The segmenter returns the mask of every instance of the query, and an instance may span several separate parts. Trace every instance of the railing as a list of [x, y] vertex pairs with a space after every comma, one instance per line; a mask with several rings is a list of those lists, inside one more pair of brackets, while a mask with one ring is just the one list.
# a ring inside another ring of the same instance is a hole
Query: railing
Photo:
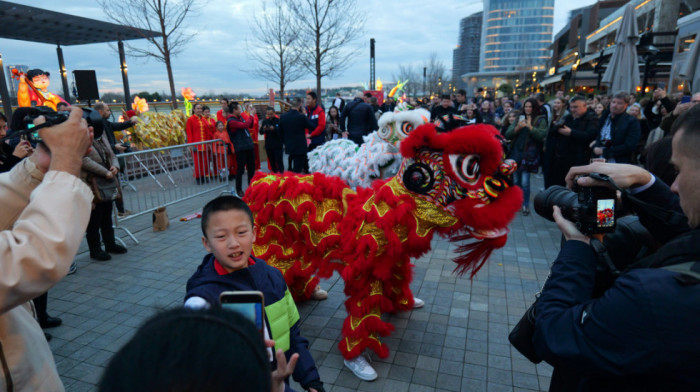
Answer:
[[121, 222], [152, 212], [158, 208], [167, 206], [219, 189], [226, 190], [229, 186], [229, 174], [236, 174], [231, 172], [232, 160], [223, 141], [218, 139], [209, 141], [154, 149], [117, 155], [121, 167], [119, 177], [122, 189], [124, 208], [132, 212], [129, 216], [119, 217], [115, 208], [115, 228], [124, 231], [134, 242], [138, 243], [137, 239], [127, 228], [120, 226]]

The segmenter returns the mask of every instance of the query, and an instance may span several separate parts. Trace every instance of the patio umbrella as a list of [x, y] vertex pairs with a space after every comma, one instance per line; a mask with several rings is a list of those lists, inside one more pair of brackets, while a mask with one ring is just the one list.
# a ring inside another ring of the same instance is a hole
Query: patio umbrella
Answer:
[[690, 83], [690, 92], [695, 92], [700, 91], [700, 67], [698, 66], [700, 54], [700, 35], [695, 38], [695, 40], [690, 49], [688, 58], [679, 75]]
[[637, 23], [633, 6], [630, 2], [626, 6], [616, 37], [616, 46], [606, 70], [601, 81], [609, 86], [611, 92], [623, 91], [629, 93], [635, 92], [636, 88], [640, 83], [640, 79], [636, 45], [639, 37]]

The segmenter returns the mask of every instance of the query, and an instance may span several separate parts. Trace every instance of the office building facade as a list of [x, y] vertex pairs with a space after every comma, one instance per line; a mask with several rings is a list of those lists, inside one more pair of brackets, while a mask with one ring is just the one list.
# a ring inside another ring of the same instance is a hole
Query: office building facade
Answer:
[[554, 7], [554, 0], [484, 0], [484, 9], [481, 40], [483, 49], [480, 56], [480, 72], [540, 71], [545, 69], [545, 64], [550, 56], [550, 48], [553, 29]]
[[466, 83], [462, 80], [461, 76], [467, 73], [479, 71], [479, 65], [481, 49], [481, 38], [482, 30], [483, 12], [478, 12], [462, 19], [460, 23], [460, 27], [457, 47], [453, 52], [453, 66], [452, 85], [457, 89], [466, 88]]

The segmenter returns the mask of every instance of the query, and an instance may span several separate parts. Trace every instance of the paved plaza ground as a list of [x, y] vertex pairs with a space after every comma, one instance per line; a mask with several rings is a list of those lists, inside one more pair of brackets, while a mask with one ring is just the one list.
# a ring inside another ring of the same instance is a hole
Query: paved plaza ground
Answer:
[[[545, 364], [533, 365], [508, 344], [507, 334], [533, 300], [533, 296], [543, 282], [558, 251], [560, 234], [556, 226], [533, 213], [527, 217], [519, 216], [513, 221], [507, 245], [493, 254], [490, 260], [473, 280], [453, 276], [453, 245], [441, 238], [434, 238], [431, 252], [415, 261], [414, 294], [427, 302], [425, 307], [414, 311], [383, 316], [395, 325], [396, 330], [384, 340], [392, 352], [386, 360], [370, 355], [379, 377], [375, 382], [361, 382], [345, 367], [337, 346], [345, 313], [344, 305], [343, 281], [336, 276], [321, 283], [331, 294], [327, 301], [299, 303], [302, 335], [306, 336], [327, 391], [531, 391], [548, 390], [552, 367]], [[201, 243], [200, 219], [180, 223], [179, 217], [197, 211], [220, 191], [216, 191], [169, 207], [171, 226], [165, 232], [152, 233], [149, 215], [124, 222], [141, 242], [137, 245], [123, 235], [130, 252], [106, 262], [91, 261], [84, 243], [76, 259], [80, 270], [59, 283], [49, 294], [49, 314], [63, 318], [63, 325], [49, 331], [54, 336], [50, 344], [67, 391], [92, 391], [113, 354], [128, 341], [142, 323], [160, 309], [181, 306], [186, 283], [205, 253]], [[532, 190], [540, 189], [542, 180], [533, 177]]]

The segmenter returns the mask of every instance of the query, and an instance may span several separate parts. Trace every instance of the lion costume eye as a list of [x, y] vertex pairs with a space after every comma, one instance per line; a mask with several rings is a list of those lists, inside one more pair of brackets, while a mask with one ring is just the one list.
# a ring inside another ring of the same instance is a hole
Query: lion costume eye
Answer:
[[480, 165], [479, 163], [480, 159], [479, 155], [472, 154], [468, 155], [461, 155], [451, 154], [449, 157], [450, 163], [454, 172], [456, 173], [459, 179], [469, 184], [474, 184], [480, 179]]
[[415, 127], [414, 126], [411, 122], [404, 122], [400, 124], [400, 129], [404, 136], [407, 136], [410, 132], [414, 130]]
[[387, 126], [381, 127], [379, 129], [377, 135], [382, 139], [386, 141], [390, 141], [390, 138], [393, 133], [393, 127], [391, 123], [387, 124], [385, 125]]

